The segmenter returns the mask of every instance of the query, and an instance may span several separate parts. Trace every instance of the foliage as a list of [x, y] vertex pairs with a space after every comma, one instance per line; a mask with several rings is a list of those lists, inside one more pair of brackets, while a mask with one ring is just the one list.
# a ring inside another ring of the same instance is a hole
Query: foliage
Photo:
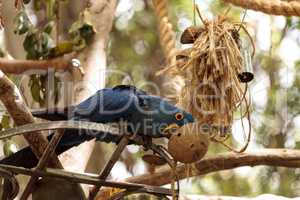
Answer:
[[[58, 38], [54, 38], [52, 32], [56, 24], [55, 20], [57, 12], [57, 7], [58, 1], [52, 0], [43, 1], [35, 0], [34, 3], [34, 8], [37, 10], [44, 10], [46, 17], [46, 22], [41, 26], [34, 26], [30, 20], [25, 8], [22, 8], [17, 14], [15, 18], [15, 34], [21, 35], [25, 35], [23, 46], [26, 53], [27, 53], [26, 58], [36, 60], [54, 58], [75, 51], [79, 51], [88, 46], [91, 42], [95, 31], [91, 23], [86, 20], [89, 13], [85, 11], [84, 13], [80, 14], [80, 19], [72, 24], [69, 30], [69, 34], [70, 40], [67, 40], [57, 43]], [[46, 96], [47, 75], [31, 75], [29, 85], [32, 95], [34, 101], [38, 102], [41, 106], [45, 105]], [[55, 102], [57, 104], [59, 87], [59, 78], [55, 77]], [[30, 1], [24, 2], [26, 5]]]

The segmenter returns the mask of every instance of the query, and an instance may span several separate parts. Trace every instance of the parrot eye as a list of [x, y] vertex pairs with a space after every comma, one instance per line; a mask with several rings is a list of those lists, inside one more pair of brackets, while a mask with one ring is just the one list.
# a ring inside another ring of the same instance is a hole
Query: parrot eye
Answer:
[[178, 120], [179, 121], [183, 119], [183, 114], [181, 113], [176, 113], [175, 117], [177, 121]]

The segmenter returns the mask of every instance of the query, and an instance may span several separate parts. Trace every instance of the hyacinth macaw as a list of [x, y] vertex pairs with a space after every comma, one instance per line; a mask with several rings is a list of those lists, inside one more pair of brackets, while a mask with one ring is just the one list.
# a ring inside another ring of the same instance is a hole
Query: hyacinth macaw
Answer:
[[[193, 116], [189, 113], [177, 107], [157, 96], [147, 94], [147, 93], [132, 86], [126, 85], [120, 85], [113, 88], [107, 88], [100, 90], [90, 97], [78, 105], [71, 108], [67, 109], [69, 114], [55, 112], [51, 113], [38, 111], [33, 113], [34, 116], [50, 120], [75, 120], [102, 123], [111, 123], [126, 122], [126, 126], [128, 133], [137, 134], [141, 136], [155, 138], [164, 137], [166, 132], [171, 128], [184, 126], [184, 124], [193, 122], [194, 120]], [[77, 145], [95, 138], [98, 141], [118, 143], [122, 136], [103, 132], [90, 134], [91, 133], [75, 130], [66, 130], [56, 149], [56, 154], [58, 155]], [[1, 164], [8, 164], [30, 168], [35, 167], [38, 161], [37, 159], [29, 147], [25, 147], [19, 151], [7, 157], [0, 161]], [[52, 135], [49, 135], [47, 140], [51, 140]]]

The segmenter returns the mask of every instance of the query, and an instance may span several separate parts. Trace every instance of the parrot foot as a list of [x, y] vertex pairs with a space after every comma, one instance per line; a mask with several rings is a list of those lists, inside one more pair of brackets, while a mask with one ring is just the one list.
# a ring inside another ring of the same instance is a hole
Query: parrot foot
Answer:
[[142, 136], [143, 146], [143, 150], [146, 151], [150, 149], [153, 143], [152, 140], [152, 138], [148, 136]]

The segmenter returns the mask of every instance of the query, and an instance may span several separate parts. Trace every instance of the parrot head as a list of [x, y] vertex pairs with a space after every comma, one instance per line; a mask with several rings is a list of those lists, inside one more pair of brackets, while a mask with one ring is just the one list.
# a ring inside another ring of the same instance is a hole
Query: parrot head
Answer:
[[160, 137], [164, 136], [168, 137], [173, 131], [185, 124], [194, 122], [194, 118], [191, 114], [163, 99], [157, 96], [151, 95], [145, 95], [143, 98], [143, 105], [139, 111], [138, 120], [142, 120], [141, 126], [145, 135], [150, 135], [153, 137]]

